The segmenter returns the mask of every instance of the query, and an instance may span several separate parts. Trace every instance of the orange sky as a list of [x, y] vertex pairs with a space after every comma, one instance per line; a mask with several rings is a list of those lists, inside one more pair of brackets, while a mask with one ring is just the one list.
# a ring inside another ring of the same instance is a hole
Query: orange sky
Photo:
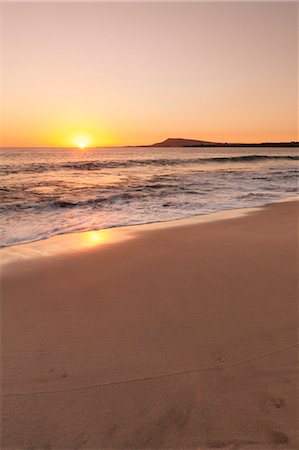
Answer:
[[3, 80], [2, 87], [2, 146], [73, 146], [83, 139], [90, 146], [149, 144], [170, 137], [198, 138], [203, 140], [235, 142], [283, 141], [298, 140], [298, 57], [297, 30], [298, 26], [297, 3], [286, 2], [178, 3], [111, 3], [1, 3]]

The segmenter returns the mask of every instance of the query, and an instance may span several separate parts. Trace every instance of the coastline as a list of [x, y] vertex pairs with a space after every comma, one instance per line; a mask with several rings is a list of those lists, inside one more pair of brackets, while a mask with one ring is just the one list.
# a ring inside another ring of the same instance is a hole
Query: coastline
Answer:
[[[101, 448], [120, 449], [167, 448], [178, 449], [239, 448], [267, 450], [279, 446], [292, 450], [296, 448], [298, 355], [297, 350], [297, 275], [298, 263], [297, 244], [298, 200], [271, 204], [254, 210], [228, 211], [223, 216], [210, 215], [187, 219], [94, 232], [78, 247], [78, 241], [85, 233], [58, 236], [22, 246], [31, 249], [29, 253], [14, 245], [17, 258], [3, 267], [2, 312], [3, 333], [2, 348], [2, 448]], [[63, 249], [63, 242], [72, 241], [75, 245]]]
[[100, 245], [101, 246], [114, 243], [133, 238], [140, 232], [144, 232], [159, 229], [177, 227], [187, 225], [207, 223], [217, 221], [228, 220], [244, 216], [258, 211], [273, 204], [277, 204], [287, 202], [295, 202], [299, 201], [299, 196], [289, 196], [259, 206], [228, 209], [199, 215], [197, 214], [170, 220], [128, 225], [84, 231], [57, 234], [31, 241], [12, 244], [4, 247], [0, 247], [0, 270], [8, 265], [18, 263], [27, 259], [54, 256], [62, 253], [79, 251]]

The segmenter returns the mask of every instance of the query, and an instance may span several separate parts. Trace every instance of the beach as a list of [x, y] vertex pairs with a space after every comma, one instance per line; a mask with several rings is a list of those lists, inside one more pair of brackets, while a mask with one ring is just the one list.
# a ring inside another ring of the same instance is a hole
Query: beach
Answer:
[[298, 317], [298, 245], [298, 202], [291, 201], [273, 204], [237, 215], [204, 222], [201, 218], [79, 234], [74, 237], [66, 235], [3, 249], [2, 292], [2, 449], [214, 449], [297, 449], [298, 353], [297, 343]]

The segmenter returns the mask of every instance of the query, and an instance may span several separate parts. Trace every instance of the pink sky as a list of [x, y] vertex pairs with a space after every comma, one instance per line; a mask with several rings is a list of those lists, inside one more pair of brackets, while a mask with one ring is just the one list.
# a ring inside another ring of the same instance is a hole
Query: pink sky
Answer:
[[245, 142], [298, 140], [298, 25], [297, 2], [176, 3], [111, 3], [2, 3], [3, 97], [3, 120], [2, 145], [13, 146], [46, 145], [71, 146], [80, 135], [91, 145], [111, 145], [146, 144], [172, 137], [196, 138], [205, 140]]

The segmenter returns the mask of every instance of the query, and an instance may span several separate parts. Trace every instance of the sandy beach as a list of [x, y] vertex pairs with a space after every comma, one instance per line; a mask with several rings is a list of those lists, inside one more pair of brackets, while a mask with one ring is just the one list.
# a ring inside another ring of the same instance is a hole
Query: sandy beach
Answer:
[[[61, 236], [37, 243], [13, 247], [14, 261], [5, 264], [2, 273], [2, 449], [203, 449], [297, 449], [298, 401], [298, 334], [298, 278], [298, 203], [294, 201], [270, 205], [241, 216], [202, 223], [198, 220], [107, 231], [77, 235], [82, 244], [59, 253], [58, 248], [67, 247], [69, 236]], [[47, 254], [47, 247], [57, 249]]]

